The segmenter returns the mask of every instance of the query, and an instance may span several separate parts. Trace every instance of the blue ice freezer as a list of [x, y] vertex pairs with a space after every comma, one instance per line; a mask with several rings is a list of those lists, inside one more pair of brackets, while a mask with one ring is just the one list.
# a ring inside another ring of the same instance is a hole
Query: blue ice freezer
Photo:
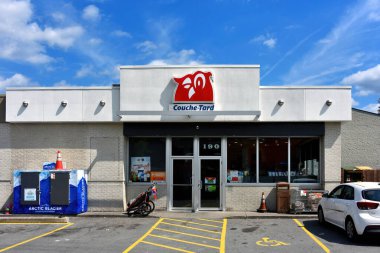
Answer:
[[41, 171], [19, 170], [14, 170], [14, 198], [13, 213], [18, 214], [79, 214], [87, 211], [88, 204], [87, 197], [87, 182], [85, 172], [84, 170], [45, 170]]

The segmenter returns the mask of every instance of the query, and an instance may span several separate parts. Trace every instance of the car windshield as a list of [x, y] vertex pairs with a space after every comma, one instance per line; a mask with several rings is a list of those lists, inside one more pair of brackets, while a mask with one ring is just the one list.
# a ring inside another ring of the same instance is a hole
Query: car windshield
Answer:
[[379, 201], [380, 203], [380, 189], [373, 189], [371, 190], [367, 190], [363, 191], [363, 198], [369, 200], [375, 201]]

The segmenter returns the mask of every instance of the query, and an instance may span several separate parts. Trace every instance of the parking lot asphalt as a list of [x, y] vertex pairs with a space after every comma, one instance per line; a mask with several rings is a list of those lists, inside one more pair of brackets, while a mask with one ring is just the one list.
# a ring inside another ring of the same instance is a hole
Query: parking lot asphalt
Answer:
[[380, 252], [380, 242], [376, 236], [368, 236], [353, 244], [347, 240], [343, 231], [331, 225], [323, 226], [319, 225], [316, 219], [249, 219], [241, 218], [237, 219], [187, 218], [182, 218], [177, 216], [173, 218], [166, 217], [162, 218], [149, 217], [145, 218], [109, 217], [105, 218], [71, 217], [69, 223], [61, 224], [43, 223], [0, 224], [0, 252], [107, 252], [153, 252], [157, 253], [170, 252], [265, 252], [293, 252], [297, 253], [332, 252]]

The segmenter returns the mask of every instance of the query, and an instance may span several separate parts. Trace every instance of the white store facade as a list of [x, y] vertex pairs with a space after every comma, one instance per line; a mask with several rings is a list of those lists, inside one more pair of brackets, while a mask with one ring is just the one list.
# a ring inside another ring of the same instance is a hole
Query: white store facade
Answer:
[[158, 209], [196, 211], [200, 210], [255, 211], [259, 206], [262, 191], [267, 195], [267, 205], [270, 210], [276, 210], [275, 189], [276, 182], [289, 182], [292, 187], [329, 190], [340, 182], [341, 154], [340, 131], [342, 122], [351, 121], [351, 87], [279, 86], [260, 86], [260, 67], [256, 65], [204, 65], [198, 66], [120, 66], [120, 84], [108, 87], [8, 88], [6, 94], [6, 123], [1, 124], [1, 130], [9, 133], [9, 140], [1, 140], [8, 151], [0, 150], [8, 159], [4, 159], [9, 169], [8, 176], [15, 169], [40, 169], [43, 162], [54, 160], [55, 150], [61, 150], [68, 169], [84, 169], [88, 171], [89, 187], [89, 210], [98, 211], [125, 210], [127, 201], [146, 189], [153, 180], [158, 184]]

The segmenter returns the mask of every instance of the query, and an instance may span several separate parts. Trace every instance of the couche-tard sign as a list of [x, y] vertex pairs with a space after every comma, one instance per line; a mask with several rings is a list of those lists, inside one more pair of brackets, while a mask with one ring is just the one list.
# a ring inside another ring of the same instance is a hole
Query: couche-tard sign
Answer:
[[173, 79], [177, 85], [177, 87], [174, 92], [173, 100], [173, 104], [169, 106], [169, 110], [176, 111], [214, 111], [214, 104], [213, 81], [213, 77], [211, 72], [196, 71], [195, 73], [186, 75], [178, 78], [174, 77]]

